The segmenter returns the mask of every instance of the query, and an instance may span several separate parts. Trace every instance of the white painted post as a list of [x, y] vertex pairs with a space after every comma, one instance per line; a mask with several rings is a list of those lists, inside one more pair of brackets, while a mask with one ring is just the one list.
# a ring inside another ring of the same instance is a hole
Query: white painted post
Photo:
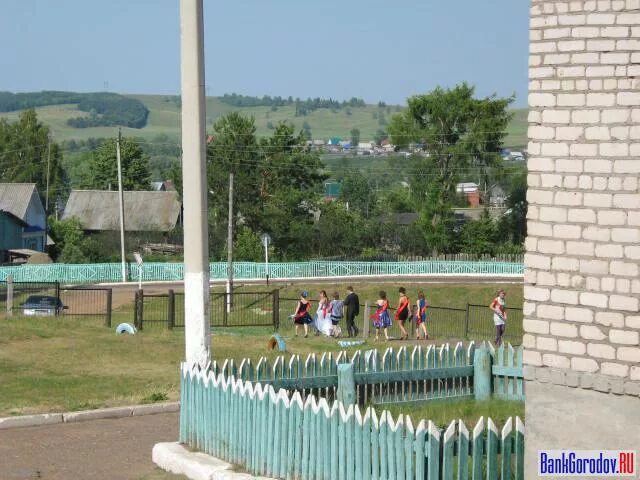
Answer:
[[186, 360], [189, 365], [197, 363], [204, 368], [210, 360], [209, 297], [209, 274], [208, 255], [206, 165], [206, 127], [204, 87], [205, 83], [204, 73], [203, 0], [180, 0], [181, 29], [182, 151], [184, 221], [185, 299], [185, 346]]

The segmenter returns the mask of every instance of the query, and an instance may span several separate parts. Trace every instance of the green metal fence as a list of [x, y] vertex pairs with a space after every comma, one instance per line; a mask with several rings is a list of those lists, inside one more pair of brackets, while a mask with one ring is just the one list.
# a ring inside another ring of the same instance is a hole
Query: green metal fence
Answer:
[[285, 479], [338, 479], [342, 480], [379, 479], [459, 479], [476, 478], [522, 480], [524, 476], [524, 426], [519, 418], [509, 419], [500, 432], [490, 418], [486, 422], [481, 418], [471, 432], [461, 420], [452, 422], [443, 432], [430, 421], [421, 420], [416, 426], [410, 416], [400, 415], [396, 419], [386, 410], [380, 416], [372, 406], [362, 411], [358, 405], [348, 405], [310, 395], [305, 400], [299, 391], [276, 390], [272, 385], [252, 382], [210, 370], [206, 372], [182, 365], [181, 376], [180, 441], [194, 448], [242, 467], [253, 474]]
[[[454, 261], [428, 260], [412, 262], [360, 262], [320, 261], [277, 263], [269, 263], [269, 278], [275, 279], [355, 277], [359, 276], [456, 275], [507, 275], [516, 276], [523, 275], [524, 267], [522, 263], [495, 261]], [[14, 281], [27, 281], [58, 282], [67, 284], [84, 283], [118, 282], [122, 279], [121, 263], [107, 263], [105, 264], [53, 264], [0, 267], [0, 280], [6, 280], [8, 275], [13, 275]], [[135, 263], [127, 266], [127, 275], [129, 280], [136, 281], [141, 273], [143, 281], [179, 281], [183, 279], [184, 267], [182, 263], [146, 263], [140, 272]], [[234, 262], [234, 278], [243, 280], [267, 278], [265, 263], [242, 262]], [[210, 263], [210, 278], [215, 279], [227, 279], [227, 262]]]

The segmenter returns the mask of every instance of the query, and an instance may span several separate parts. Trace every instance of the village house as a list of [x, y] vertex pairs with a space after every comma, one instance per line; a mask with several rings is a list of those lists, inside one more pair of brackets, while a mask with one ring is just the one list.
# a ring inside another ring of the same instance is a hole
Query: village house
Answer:
[[[45, 251], [47, 244], [47, 236], [46, 229], [47, 223], [46, 214], [35, 184], [5, 183], [0, 183], [0, 211], [4, 212], [2, 221], [3, 231], [5, 225], [12, 231], [6, 235], [11, 238], [10, 244], [16, 249], [17, 228], [21, 228], [20, 243], [17, 248], [41, 252]], [[0, 243], [0, 251], [4, 248]]]
[[[125, 231], [132, 232], [170, 232], [181, 222], [181, 205], [176, 191], [124, 191], [124, 204]], [[73, 190], [70, 195], [63, 214], [63, 220], [74, 218], [80, 222], [84, 231], [89, 232], [118, 231], [120, 227], [119, 195], [117, 191], [79, 190]]]

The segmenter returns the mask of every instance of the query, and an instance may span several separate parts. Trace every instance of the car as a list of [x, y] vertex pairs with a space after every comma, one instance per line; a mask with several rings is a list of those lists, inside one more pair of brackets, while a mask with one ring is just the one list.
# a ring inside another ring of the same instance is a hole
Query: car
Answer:
[[54, 296], [32, 295], [27, 298], [26, 300], [21, 306], [23, 310], [23, 315], [28, 316], [55, 316], [60, 314], [64, 310], [69, 308], [63, 304], [59, 298]]

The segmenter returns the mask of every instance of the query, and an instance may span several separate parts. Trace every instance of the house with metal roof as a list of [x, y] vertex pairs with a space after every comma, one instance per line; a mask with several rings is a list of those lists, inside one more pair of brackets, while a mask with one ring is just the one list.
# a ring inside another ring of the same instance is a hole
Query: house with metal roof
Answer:
[[46, 234], [46, 214], [36, 187], [34, 183], [27, 184], [13, 183], [0, 183], [0, 210], [7, 212], [15, 217], [24, 223], [22, 234], [22, 248], [38, 251], [45, 251], [47, 237]]
[[[172, 230], [179, 224], [181, 217], [181, 205], [176, 191], [125, 191], [123, 195], [124, 199], [124, 209], [125, 231], [134, 232], [168, 232]], [[78, 220], [84, 230], [89, 232], [116, 231], [120, 229], [119, 195], [117, 191], [85, 190], [72, 190], [62, 215], [63, 220], [74, 218]]]

